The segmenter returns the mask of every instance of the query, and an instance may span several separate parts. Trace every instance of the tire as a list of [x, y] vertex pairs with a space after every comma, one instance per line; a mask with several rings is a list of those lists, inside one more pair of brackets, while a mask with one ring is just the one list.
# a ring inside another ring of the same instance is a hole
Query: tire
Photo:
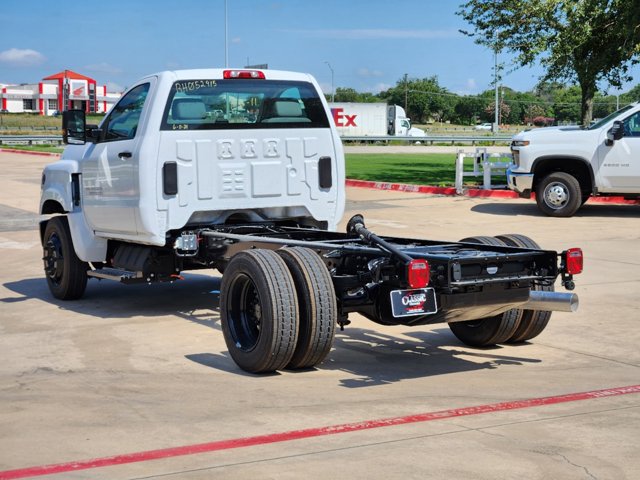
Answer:
[[[476, 320], [461, 322], [454, 322], [448, 324], [453, 334], [461, 341], [466, 344], [471, 346], [482, 347], [489, 346], [505, 342], [512, 337], [519, 325], [522, 311], [518, 309], [512, 309], [495, 316]], [[475, 243], [488, 245], [505, 246], [503, 242], [494, 237], [486, 236], [477, 236], [463, 239], [461, 242]]]
[[44, 269], [48, 286], [54, 297], [63, 300], [74, 300], [82, 297], [86, 288], [89, 265], [78, 258], [75, 252], [67, 218], [63, 216], [58, 216], [50, 219], [45, 228], [43, 240], [43, 255]]
[[338, 314], [337, 302], [333, 283], [327, 267], [315, 252], [307, 248], [294, 247], [282, 249], [277, 252], [284, 260], [292, 276], [297, 294], [299, 326], [298, 338], [293, 356], [286, 368], [293, 369], [311, 368], [322, 362], [330, 351], [332, 346]]
[[[539, 335], [546, 327], [551, 317], [552, 312], [548, 311], [528, 310], [522, 310], [522, 317], [519, 326], [507, 343], [521, 343], [532, 339]], [[508, 245], [518, 247], [540, 249], [540, 246], [533, 240], [523, 235], [515, 234], [504, 234], [496, 237]], [[554, 291], [554, 286], [533, 285], [532, 290]]]
[[250, 373], [259, 373], [270, 372], [281, 369], [288, 365], [294, 353], [298, 332], [298, 307], [293, 280], [284, 261], [279, 255], [272, 251], [257, 249], [239, 252], [231, 258], [222, 277], [220, 305], [222, 330], [229, 353], [239, 367]]
[[553, 172], [542, 179], [536, 189], [536, 201], [539, 209], [547, 215], [555, 217], [572, 217], [582, 204], [583, 196], [580, 185], [577, 179], [570, 174], [562, 172]]

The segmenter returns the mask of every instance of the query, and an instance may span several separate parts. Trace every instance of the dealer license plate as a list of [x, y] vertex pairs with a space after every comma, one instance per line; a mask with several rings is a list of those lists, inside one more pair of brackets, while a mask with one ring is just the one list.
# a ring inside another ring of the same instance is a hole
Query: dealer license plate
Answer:
[[425, 289], [407, 290], [395, 290], [390, 292], [392, 315], [395, 317], [402, 317], [437, 313], [437, 308], [435, 292], [433, 288], [423, 288]]

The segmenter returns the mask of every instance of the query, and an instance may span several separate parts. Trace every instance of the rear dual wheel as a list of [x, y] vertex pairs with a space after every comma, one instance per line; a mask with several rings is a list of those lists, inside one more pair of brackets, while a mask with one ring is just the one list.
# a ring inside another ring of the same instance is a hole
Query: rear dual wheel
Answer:
[[229, 261], [222, 279], [220, 308], [222, 328], [226, 344], [233, 359], [240, 368], [251, 373], [269, 372], [285, 368], [309, 368], [321, 362], [331, 349], [337, 316], [337, 306], [332, 281], [324, 263], [313, 251], [303, 248], [290, 248], [276, 252], [258, 249], [239, 252]]
[[[500, 343], [518, 343], [527, 341], [536, 337], [546, 328], [552, 312], [544, 311], [520, 309], [512, 309], [498, 316], [466, 322], [457, 322], [449, 324], [454, 335], [463, 342], [472, 346], [487, 346]], [[503, 245], [534, 249], [540, 249], [539, 245], [529, 237], [518, 234], [505, 234], [494, 237], [484, 236], [472, 237], [462, 240], [463, 242], [478, 243], [489, 245]], [[554, 291], [553, 285], [544, 286], [540, 285], [533, 285], [532, 290]]]
[[[494, 316], [476, 320], [460, 322], [453, 322], [448, 324], [453, 334], [461, 341], [467, 345], [481, 347], [507, 342], [513, 335], [516, 331], [520, 323], [521, 314], [521, 310], [517, 309], [512, 309]], [[461, 242], [473, 243], [498, 246], [505, 246], [503, 242], [494, 237], [486, 236], [476, 236], [463, 239]]]
[[[522, 315], [520, 324], [512, 336], [507, 343], [516, 343], [528, 341], [539, 335], [546, 327], [550, 319], [552, 312], [548, 311], [528, 310], [522, 310]], [[516, 234], [504, 234], [496, 237], [508, 245], [525, 248], [540, 249], [539, 245], [527, 236]], [[541, 285], [533, 285], [531, 290], [554, 291], [554, 285], [543, 286]]]

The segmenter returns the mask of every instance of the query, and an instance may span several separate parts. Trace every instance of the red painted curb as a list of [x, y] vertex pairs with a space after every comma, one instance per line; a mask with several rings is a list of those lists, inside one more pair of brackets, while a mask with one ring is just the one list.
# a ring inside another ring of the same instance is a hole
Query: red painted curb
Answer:
[[0, 148], [0, 152], [23, 154], [25, 154], [43, 156], [53, 156], [58, 157], [62, 154], [57, 153], [47, 152], [32, 151], [15, 149]]
[[[374, 189], [440, 195], [457, 195], [456, 190], [452, 187], [441, 187], [391, 183], [349, 179], [346, 179], [345, 184], [349, 187], [367, 188]], [[463, 196], [485, 198], [511, 198], [516, 199], [520, 197], [516, 192], [509, 190], [501, 190], [465, 189]], [[640, 200], [628, 200], [621, 197], [591, 197], [588, 202], [593, 203], [637, 204], [640, 204]], [[536, 198], [533, 194], [531, 198]]]
[[0, 471], [0, 480], [6, 480], [62, 473], [159, 459], [269, 444], [358, 431], [467, 416], [550, 405], [630, 394], [640, 393], [640, 384], [630, 386], [568, 394], [562, 395], [483, 405], [390, 418], [299, 430], [219, 441], [172, 448], [160, 449], [81, 461], [32, 467], [14, 470]]

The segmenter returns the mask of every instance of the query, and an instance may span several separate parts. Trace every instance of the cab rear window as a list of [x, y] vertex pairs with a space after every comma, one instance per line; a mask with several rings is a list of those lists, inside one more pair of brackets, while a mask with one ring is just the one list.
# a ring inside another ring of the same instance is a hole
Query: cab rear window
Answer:
[[319, 96], [312, 84], [306, 82], [245, 79], [216, 80], [208, 79], [179, 80], [173, 84], [165, 109], [161, 129], [166, 130], [262, 129], [275, 128], [329, 128], [329, 122]]

